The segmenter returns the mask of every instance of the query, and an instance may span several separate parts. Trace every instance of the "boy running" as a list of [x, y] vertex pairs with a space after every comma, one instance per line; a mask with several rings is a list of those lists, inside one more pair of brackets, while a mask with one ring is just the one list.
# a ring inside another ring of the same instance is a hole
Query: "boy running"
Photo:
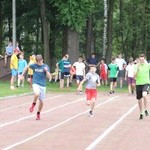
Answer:
[[26, 67], [22, 74], [23, 76], [29, 67], [30, 68], [33, 70], [33, 76], [32, 85], [34, 93], [34, 99], [32, 105], [29, 110], [31, 112], [33, 112], [35, 106], [38, 99], [39, 99], [39, 106], [38, 108], [36, 120], [40, 120], [40, 113], [43, 107], [43, 102], [45, 98], [46, 86], [46, 76], [49, 80], [51, 78], [50, 71], [50, 70], [47, 64], [44, 64], [43, 61], [42, 55], [36, 55], [36, 63], [34, 64], [32, 64]]
[[100, 86], [100, 81], [99, 76], [96, 72], [96, 67], [94, 66], [90, 66], [90, 70], [86, 75], [85, 77], [80, 83], [77, 90], [80, 91], [82, 91], [82, 86], [85, 81], [86, 81], [86, 93], [87, 105], [90, 106], [89, 117], [92, 117], [93, 116], [93, 112], [95, 105], [95, 101], [97, 98], [97, 92], [96, 87], [99, 86]]
[[145, 113], [145, 116], [148, 116], [149, 114], [147, 108], [147, 102], [148, 104], [147, 95], [149, 90], [150, 78], [149, 74], [150, 72], [150, 63], [149, 65], [145, 59], [145, 55], [143, 54], [142, 53], [139, 57], [139, 63], [135, 66], [134, 75], [136, 79], [136, 99], [137, 97], [140, 112], [140, 116], [139, 118], [140, 120], [143, 119]]

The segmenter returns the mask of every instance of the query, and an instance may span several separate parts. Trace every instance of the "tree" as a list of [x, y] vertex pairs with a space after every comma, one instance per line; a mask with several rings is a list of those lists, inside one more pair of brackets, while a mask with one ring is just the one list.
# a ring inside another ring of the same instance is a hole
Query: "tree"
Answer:
[[109, 63], [110, 63], [112, 54], [112, 48], [113, 38], [112, 40], [113, 36], [113, 18], [114, 4], [114, 0], [108, 0], [108, 19], [107, 34], [107, 49], [105, 59], [106, 57], [106, 62]]
[[104, 0], [104, 23], [103, 36], [103, 58], [105, 58], [107, 47], [107, 19], [108, 15], [107, 17], [108, 10], [107, 5], [107, 0]]
[[40, 0], [40, 4], [41, 14], [42, 26], [43, 34], [44, 48], [44, 58], [45, 64], [46, 62], [49, 66], [50, 64], [50, 58], [49, 43], [49, 35], [48, 24], [46, 16], [46, 13], [45, 0]]

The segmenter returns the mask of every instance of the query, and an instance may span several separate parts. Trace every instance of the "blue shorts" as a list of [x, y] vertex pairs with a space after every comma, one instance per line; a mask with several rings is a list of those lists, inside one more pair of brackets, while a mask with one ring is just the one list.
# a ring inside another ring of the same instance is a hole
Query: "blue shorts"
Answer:
[[76, 80], [82, 81], [83, 80], [83, 76], [81, 75], [76, 75]]
[[11, 69], [12, 76], [17, 76], [17, 70], [15, 69]]

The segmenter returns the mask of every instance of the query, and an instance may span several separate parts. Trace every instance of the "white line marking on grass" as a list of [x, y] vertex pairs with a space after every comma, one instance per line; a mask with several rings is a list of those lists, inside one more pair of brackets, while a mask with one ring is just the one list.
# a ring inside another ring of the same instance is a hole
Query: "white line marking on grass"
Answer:
[[[26, 103], [14, 106], [3, 109], [0, 110], [0, 112], [8, 110], [19, 107], [29, 104], [31, 104], [31, 102], [27, 102], [29, 103]], [[57, 98], [62, 96], [63, 95], [59, 95], [55, 96], [48, 98], [44, 99], [47, 100]]]
[[[3, 149], [4, 150], [8, 150], [22, 144], [31, 140], [47, 132], [63, 125], [66, 123], [67, 123], [72, 120], [88, 112], [90, 110], [86, 110], [88, 111], [85, 111], [76, 115], [65, 120], [51, 127], [41, 131], [42, 132], [40, 132], [21, 141], [13, 144]], [[97, 105], [95, 108], [101, 107], [100, 106], [112, 101], [115, 101], [113, 100], [119, 96], [114, 96], [116, 97], [113, 97], [106, 101]]]
[[129, 109], [127, 113], [126, 113], [113, 124], [102, 133], [104, 134], [102, 134], [93, 142], [84, 150], [93, 150], [96, 146], [98, 144], [110, 133], [114, 128], [115, 130], [115, 127], [123, 121], [128, 115], [132, 113], [137, 106], [137, 104], [135, 105], [130, 109]]
[[[56, 107], [54, 107], [48, 110], [41, 113], [41, 114], [45, 114], [60, 108], [62, 108], [69, 105], [76, 103], [83, 100], [84, 99], [86, 98], [81, 98], [72, 102], [67, 103]], [[28, 115], [30, 116], [26, 116], [16, 120], [2, 124], [0, 124], [0, 128], [10, 125], [15, 124], [13, 123], [17, 123], [26, 119], [28, 119], [33, 117], [36, 115]]]

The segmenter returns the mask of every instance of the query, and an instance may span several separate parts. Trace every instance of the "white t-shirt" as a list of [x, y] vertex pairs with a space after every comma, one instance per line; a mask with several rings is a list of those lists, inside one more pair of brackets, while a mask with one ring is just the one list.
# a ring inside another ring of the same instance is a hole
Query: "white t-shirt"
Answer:
[[125, 60], [121, 58], [116, 58], [116, 60], [115, 60], [117, 65], [119, 66], [119, 70], [123, 70], [123, 65], [126, 64]]
[[128, 72], [127, 76], [133, 78], [134, 76], [134, 64], [130, 65], [132, 64], [128, 64], [126, 68], [126, 72], [127, 70]]
[[83, 62], [76, 62], [72, 65], [75, 67], [76, 67], [76, 75], [80, 75], [83, 76], [84, 75], [85, 65]]

